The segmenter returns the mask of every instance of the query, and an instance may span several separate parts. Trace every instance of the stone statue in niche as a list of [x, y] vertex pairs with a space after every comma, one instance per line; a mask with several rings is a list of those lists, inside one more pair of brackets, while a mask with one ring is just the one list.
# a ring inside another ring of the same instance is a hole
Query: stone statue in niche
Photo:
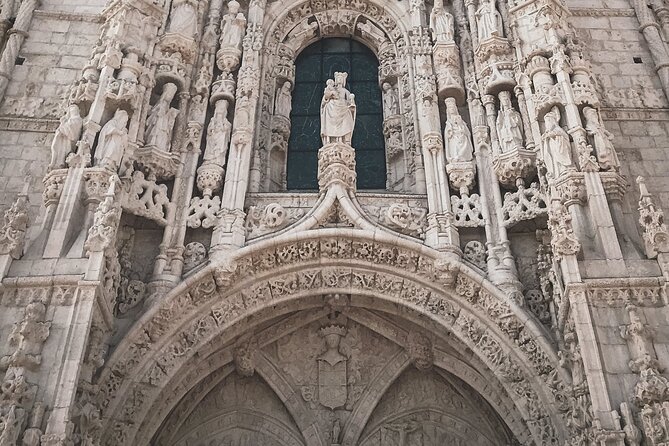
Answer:
[[573, 167], [571, 151], [571, 146], [569, 136], [565, 130], [559, 125], [560, 117], [560, 113], [556, 106], [551, 111], [546, 114], [544, 118], [545, 128], [542, 138], [542, 151], [543, 159], [549, 174], [553, 178], [557, 178], [563, 170]]
[[74, 149], [82, 131], [83, 121], [80, 115], [80, 111], [78, 105], [70, 105], [67, 114], [62, 117], [51, 146], [51, 161], [49, 165], [49, 169], [57, 169], [65, 166], [66, 158]]
[[445, 155], [448, 163], [452, 163], [469, 162], [473, 160], [473, 145], [470, 131], [467, 125], [460, 115], [454, 98], [448, 98], [445, 100], [446, 106], [447, 117], [444, 129]]
[[398, 93], [397, 88], [392, 86], [389, 82], [385, 82], [382, 87], [383, 89], [383, 98], [384, 114], [386, 118], [388, 117], [395, 116], [400, 114], [400, 107]]
[[444, 7], [443, 0], [435, 0], [433, 8], [430, 15], [430, 25], [435, 43], [449, 43], [454, 42], [454, 21], [453, 17]]
[[167, 33], [174, 33], [183, 35], [189, 37], [193, 37], [197, 32], [197, 15], [193, 3], [188, 0], [174, 1], [172, 9], [169, 27], [168, 25]]
[[117, 171], [120, 166], [122, 159], [128, 144], [128, 134], [127, 125], [129, 117], [127, 111], [119, 109], [109, 121], [102, 128], [99, 135], [97, 148], [94, 155], [95, 165]]
[[331, 435], [331, 443], [334, 444], [339, 444], [339, 440], [341, 433], [341, 423], [339, 418], [336, 418], [333, 423]]
[[497, 128], [502, 152], [508, 152], [513, 150], [522, 148], [523, 142], [523, 137], [522, 118], [519, 112], [514, 109], [511, 100], [510, 92], [506, 91], [499, 92], [500, 107], [500, 111], [497, 118]]
[[275, 106], [274, 111], [275, 115], [282, 116], [289, 119], [292, 107], [292, 85], [290, 81], [286, 81], [277, 91], [275, 99]]
[[342, 142], [350, 145], [355, 124], [356, 114], [355, 95], [345, 88], [348, 74], [344, 72], [336, 72], [334, 76], [335, 80], [329, 79], [326, 84], [320, 110], [321, 120], [321, 132], [322, 140], [324, 145], [335, 142]]
[[145, 133], [145, 144], [148, 146], [154, 146], [169, 153], [171, 145], [172, 133], [176, 118], [180, 111], [171, 107], [171, 103], [177, 92], [177, 86], [171, 82], [164, 85], [161, 96], [151, 110], [147, 122]]
[[495, 0], [481, 0], [478, 10], [476, 11], [477, 25], [479, 41], [482, 41], [494, 36], [503, 36], [502, 25], [502, 21], [501, 16], [497, 10], [495, 4]]
[[600, 120], [598, 111], [591, 107], [584, 107], [583, 112], [585, 120], [585, 129], [588, 135], [592, 137], [597, 156], [598, 162], [602, 168], [608, 170], [617, 168], [620, 164], [613, 142], [614, 136], [604, 126]]
[[209, 124], [207, 131], [207, 139], [205, 151], [203, 157], [204, 163], [210, 163], [220, 165], [222, 168], [225, 164], [225, 157], [227, 153], [230, 141], [231, 130], [232, 126], [227, 117], [228, 111], [228, 101], [224, 99], [217, 101], [214, 114]]
[[242, 41], [245, 31], [246, 23], [246, 19], [240, 11], [240, 3], [234, 0], [231, 0], [228, 4], [228, 13], [222, 18], [221, 39], [220, 37], [221, 48], [233, 48], [241, 50]]

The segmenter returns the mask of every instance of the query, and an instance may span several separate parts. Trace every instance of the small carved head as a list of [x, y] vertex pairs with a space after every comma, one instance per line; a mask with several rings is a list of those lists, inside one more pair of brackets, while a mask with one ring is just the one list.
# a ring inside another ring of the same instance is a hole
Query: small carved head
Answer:
[[335, 72], [334, 75], [335, 84], [341, 87], [345, 87], [348, 75], [348, 73], [344, 72]]
[[178, 88], [176, 84], [172, 83], [168, 83], [164, 85], [163, 90], [162, 96], [166, 99], [171, 102], [178, 90]]
[[240, 3], [235, 0], [232, 0], [228, 2], [228, 10], [230, 14], [235, 14], [235, 15], [239, 12], [240, 8]]
[[119, 127], [124, 127], [127, 125], [129, 117], [127, 111], [120, 109], [115, 112], [114, 117], [113, 119], [116, 120], [119, 125]]

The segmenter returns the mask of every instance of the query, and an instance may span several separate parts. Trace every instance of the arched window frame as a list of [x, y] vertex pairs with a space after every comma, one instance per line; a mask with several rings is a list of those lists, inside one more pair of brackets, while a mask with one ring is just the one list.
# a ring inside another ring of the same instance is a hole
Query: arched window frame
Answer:
[[406, 63], [399, 63], [407, 57], [406, 46], [408, 39], [397, 27], [394, 19], [384, 15], [371, 17], [362, 10], [350, 16], [351, 11], [334, 11], [327, 13], [288, 15], [280, 15], [276, 22], [277, 30], [266, 43], [269, 49], [267, 61], [264, 70], [262, 90], [263, 104], [260, 120], [263, 124], [258, 129], [257, 150], [252, 159], [250, 192], [277, 192], [286, 191], [285, 174], [285, 162], [291, 121], [278, 118], [274, 113], [274, 103], [276, 91], [285, 81], [294, 82], [295, 74], [295, 60], [302, 50], [322, 38], [337, 37], [352, 38], [363, 43], [374, 52], [380, 63], [378, 77], [379, 89], [385, 82], [390, 84], [399, 104], [399, 113], [383, 115], [383, 131], [385, 140], [387, 177], [385, 191], [412, 193], [425, 193], [423, 162], [418, 144], [416, 104], [410, 91], [410, 72]]

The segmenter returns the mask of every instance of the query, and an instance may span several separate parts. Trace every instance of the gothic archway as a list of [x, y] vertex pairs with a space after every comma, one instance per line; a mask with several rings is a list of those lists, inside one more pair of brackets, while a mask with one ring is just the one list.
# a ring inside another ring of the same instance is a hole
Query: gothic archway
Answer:
[[[557, 410], [551, 384], [560, 381], [555, 354], [536, 323], [473, 270], [419, 244], [361, 230], [348, 229], [345, 239], [339, 230], [322, 229], [306, 232], [296, 240], [294, 235], [280, 236], [242, 249], [237, 258], [216, 262], [183, 283], [143, 317], [115, 351], [100, 380], [104, 400], [105, 438], [109, 444], [128, 443], [145, 444], [179, 400], [198, 382], [227, 362], [211, 363], [211, 354], [270, 318], [289, 315], [300, 309], [324, 307], [322, 296], [336, 294], [350, 295], [351, 306], [389, 312], [424, 325], [432, 336], [441, 337], [462, 351], [471, 350], [472, 354], [462, 361], [465, 368], [454, 374], [484, 395], [489, 402], [505, 401], [504, 406], [497, 409], [518, 438], [533, 439], [537, 445], [564, 438], [565, 429]], [[506, 396], [485, 394], [492, 387], [509, 389]], [[470, 369], [486, 370], [485, 374], [474, 379]], [[220, 360], [233, 361], [230, 350], [226, 355], [215, 355]]]

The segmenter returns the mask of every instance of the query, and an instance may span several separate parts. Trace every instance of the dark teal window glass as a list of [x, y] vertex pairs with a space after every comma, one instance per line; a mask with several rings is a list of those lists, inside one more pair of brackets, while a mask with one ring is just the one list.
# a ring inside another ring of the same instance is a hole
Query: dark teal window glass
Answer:
[[329, 38], [316, 42], [304, 50], [296, 59], [296, 80], [292, 98], [291, 129], [287, 160], [287, 186], [289, 190], [318, 190], [317, 175], [317, 153], [322, 144], [320, 136], [320, 105], [326, 80], [334, 78], [334, 71], [348, 71], [347, 87], [356, 97], [357, 110], [356, 125], [353, 135], [352, 144], [356, 151], [357, 184], [359, 189], [386, 189], [386, 168], [384, 138], [382, 130], [382, 94], [378, 84], [378, 61], [372, 51], [362, 44], [352, 39], [340, 38]]

